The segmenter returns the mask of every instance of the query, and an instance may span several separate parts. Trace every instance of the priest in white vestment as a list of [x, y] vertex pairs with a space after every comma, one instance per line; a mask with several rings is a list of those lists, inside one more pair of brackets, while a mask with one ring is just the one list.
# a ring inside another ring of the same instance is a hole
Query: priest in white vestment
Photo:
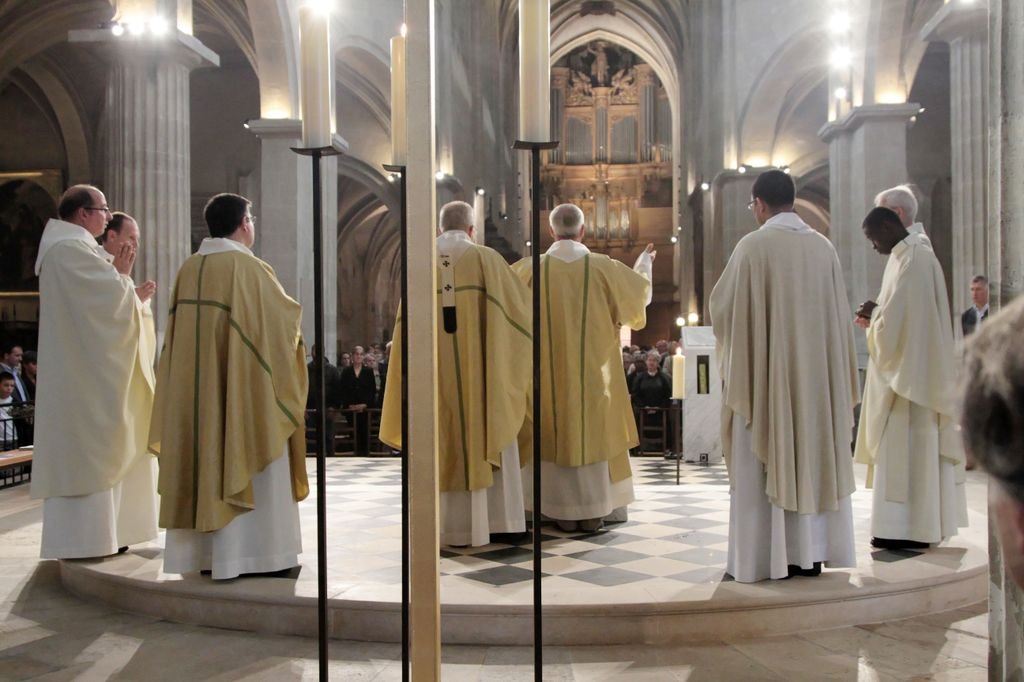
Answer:
[[304, 408], [307, 398], [308, 377], [301, 331], [301, 306], [284, 292], [270, 267], [251, 253], [255, 235], [249, 200], [236, 194], [218, 194], [208, 202], [203, 212], [211, 235], [181, 267], [172, 292], [165, 343], [160, 361], [149, 443], [159, 462], [160, 526], [167, 529], [163, 570], [169, 574], [208, 570], [216, 581], [246, 574], [282, 574], [297, 566], [302, 543], [297, 502], [309, 495], [305, 464]]
[[[477, 546], [489, 544], [491, 534], [526, 532], [520, 457], [517, 436], [525, 418], [531, 373], [530, 311], [526, 289], [497, 251], [475, 243], [474, 210], [467, 202], [455, 201], [442, 206], [439, 219], [441, 232], [436, 241], [438, 277], [438, 419], [441, 543], [450, 546]], [[396, 448], [402, 448], [401, 417], [402, 360], [400, 310], [385, 392], [380, 435], [382, 441]]]
[[886, 208], [874, 208], [864, 220], [863, 230], [877, 252], [888, 256], [877, 303], [867, 302], [858, 311], [858, 325], [867, 329], [869, 362], [856, 448], [856, 460], [868, 465], [868, 487], [873, 487], [872, 545], [881, 548], [922, 548], [955, 535], [967, 522], [964, 482], [964, 454], [955, 429], [956, 354], [944, 277], [935, 254], [919, 235], [909, 234], [896, 213]]
[[60, 219], [49, 220], [41, 240], [36, 267], [40, 280], [40, 329], [35, 446], [31, 495], [43, 498], [42, 558], [79, 558], [104, 556], [156, 537], [156, 498], [153, 459], [146, 448], [154, 385], [152, 333], [145, 323], [143, 305], [151, 292], [137, 292], [130, 275], [136, 252], [132, 244], [123, 244], [110, 262], [96, 242], [111, 215], [102, 192], [93, 186], [77, 185], [64, 192], [58, 211]]
[[[625, 520], [626, 506], [635, 499], [628, 450], [639, 443], [622, 366], [619, 325], [641, 330], [646, 323], [646, 306], [650, 303], [652, 266], [655, 253], [651, 243], [640, 255], [633, 269], [604, 255], [592, 253], [582, 242], [585, 231], [583, 212], [573, 204], [561, 204], [548, 217], [555, 242], [541, 258], [541, 385], [542, 413], [541, 436], [542, 514], [556, 521], [563, 531], [597, 531], [614, 510], [616, 520]], [[529, 287], [537, 283], [530, 259], [522, 259], [512, 268]], [[533, 509], [532, 462], [523, 471], [526, 509]], [[519, 446], [532, 446], [532, 417], [530, 413]]]
[[901, 223], [906, 229], [909, 234], [918, 235], [923, 243], [929, 247], [933, 246], [922, 223], [917, 221], [918, 201], [910, 185], [903, 184], [884, 190], [877, 195], [874, 202], [876, 207], [888, 208], [898, 215]]
[[753, 184], [751, 206], [760, 228], [739, 241], [711, 295], [709, 305], [724, 386], [722, 416], [723, 451], [730, 474], [730, 515], [727, 572], [740, 582], [818, 575], [822, 567], [839, 568], [856, 566], [850, 497], [855, 488], [850, 445], [858, 383], [850, 311], [840, 263], [831, 242], [808, 226], [793, 210], [796, 189], [790, 176], [776, 169], [761, 174]]

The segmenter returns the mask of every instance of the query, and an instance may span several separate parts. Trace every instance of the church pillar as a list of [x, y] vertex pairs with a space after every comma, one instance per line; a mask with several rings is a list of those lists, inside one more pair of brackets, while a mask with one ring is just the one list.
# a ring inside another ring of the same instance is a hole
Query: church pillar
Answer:
[[704, 301], [705, 310], [697, 311], [701, 316], [702, 323], [706, 323], [705, 311], [707, 304], [707, 297], [717, 282], [736, 245], [741, 238], [758, 227], [752, 212], [747, 208], [756, 174], [732, 169], [727, 169], [720, 172], [711, 183], [712, 227], [710, 231], [710, 244], [703, 242], [707, 258], [703, 258], [704, 278], [704, 290], [707, 295]]
[[[966, 5], [962, 3], [950, 3], [942, 6], [921, 32], [923, 40], [949, 42], [950, 50], [951, 143], [952, 169], [953, 311], [958, 313], [970, 306], [968, 282], [975, 274], [996, 275], [987, 269], [987, 211], [986, 180], [987, 174], [988, 94], [986, 84], [988, 64], [987, 8], [983, 5]], [[957, 324], [956, 334], [961, 333]]]
[[[273, 267], [285, 291], [303, 305], [302, 334], [307, 343], [312, 343], [314, 332], [314, 313], [312, 233], [312, 171], [310, 158], [296, 154], [291, 148], [301, 146], [301, 121], [296, 119], [262, 119], [248, 121], [248, 129], [260, 139], [260, 195], [253, 210], [257, 217], [257, 232], [256, 253]], [[337, 334], [337, 161], [332, 156], [322, 159], [323, 195], [323, 247], [325, 352], [333, 362], [338, 360]]]
[[[884, 189], [907, 182], [906, 143], [907, 122], [920, 109], [916, 103], [863, 105], [828, 123], [819, 132], [819, 136], [829, 145], [831, 236], [842, 264], [851, 306], [855, 307], [865, 300], [877, 298], [886, 259], [874, 252], [861, 231], [863, 218], [872, 207], [875, 195]], [[856, 337], [859, 367], [867, 367], [867, 352], [864, 333], [859, 330]]]
[[[1001, 305], [1024, 292], [1024, 196], [1018, 191], [1024, 179], [1024, 116], [1021, 111], [1024, 100], [1024, 4], [1016, 0], [991, 0], [989, 10], [989, 136], [989, 254], [988, 269], [997, 285], [995, 303]], [[1024, 609], [1024, 595], [1005, 571], [997, 535], [990, 515], [989, 526], [990, 588], [989, 595], [989, 680], [1021, 679], [1024, 674], [1024, 626], [1020, 620]]]
[[100, 136], [104, 142], [103, 189], [113, 210], [122, 210], [136, 218], [141, 232], [141, 245], [133, 273], [137, 282], [154, 279], [159, 287], [152, 301], [159, 345], [167, 322], [168, 301], [177, 271], [191, 250], [190, 123], [189, 73], [196, 67], [220, 65], [216, 55], [190, 34], [173, 25], [154, 35], [151, 28], [139, 36], [129, 31], [117, 37], [109, 30], [78, 30], [69, 32], [69, 42], [94, 45], [110, 61]]

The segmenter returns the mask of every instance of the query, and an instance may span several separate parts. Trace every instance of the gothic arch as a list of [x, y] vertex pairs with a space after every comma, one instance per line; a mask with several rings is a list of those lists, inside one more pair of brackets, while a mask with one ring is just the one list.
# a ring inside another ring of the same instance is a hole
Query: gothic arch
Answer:
[[298, 41], [296, 22], [287, 0], [246, 0], [253, 42], [254, 69], [258, 75], [260, 98], [260, 115], [264, 118], [299, 118], [298, 79], [296, 48]]
[[93, 180], [89, 139], [85, 128], [81, 106], [75, 93], [66, 82], [56, 65], [46, 59], [37, 59], [20, 66], [19, 70], [34, 82], [45, 96], [52, 111], [64, 145], [69, 185]]

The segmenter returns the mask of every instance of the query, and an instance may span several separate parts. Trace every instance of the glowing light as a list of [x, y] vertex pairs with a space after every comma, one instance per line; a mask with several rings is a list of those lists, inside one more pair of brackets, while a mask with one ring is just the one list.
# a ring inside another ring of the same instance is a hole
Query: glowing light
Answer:
[[739, 165], [736, 170], [740, 174], [744, 174], [748, 171], [746, 165]]
[[926, 110], [926, 108], [922, 106], [922, 107], [919, 108], [918, 113], [919, 114], [923, 114]]
[[129, 34], [133, 36], [142, 36], [145, 32], [145, 24], [140, 21], [133, 21], [131, 22], [126, 22], [125, 26]]
[[111, 32], [115, 37], [119, 37], [123, 35], [125, 31], [124, 27], [118, 23], [114, 23], [110, 28]]
[[333, 0], [305, 0], [307, 1], [303, 4], [308, 7], [318, 14], [325, 17], [330, 15], [334, 8], [334, 4]]
[[699, 321], [699, 317], [698, 313], [694, 312], [690, 312], [687, 317], [689, 325], [696, 325]]
[[751, 157], [743, 166], [756, 168], [760, 167], [764, 167], [768, 165], [767, 159], [760, 157]]
[[703, 181], [700, 185], [700, 189], [703, 191], [707, 191], [711, 188], [710, 187], [709, 183]]
[[835, 99], [845, 101], [848, 96], [848, 92], [846, 88], [840, 86], [835, 89], [833, 94], [834, 94]]
[[676, 325], [680, 327], [685, 326], [686, 324], [686, 320], [681, 316], [680, 316], [676, 318]]
[[675, 244], [678, 242], [678, 238], [676, 236], [672, 236], [670, 239], [671, 243]]
[[881, 94], [877, 99], [878, 103], [889, 104], [895, 104], [904, 103], [906, 99], [904, 94], [896, 91], [889, 91]]
[[852, 62], [852, 54], [849, 47], [843, 46], [835, 47], [830, 56], [830, 63], [835, 68], [846, 68], [850, 66]]
[[835, 34], [842, 34], [849, 30], [851, 23], [851, 19], [849, 13], [844, 11], [836, 11], [830, 18], [828, 24], [830, 31]]
[[917, 119], [917, 117], [916, 115], [909, 117], [909, 121], [912, 123], [916, 123]]
[[408, 36], [407, 35], [408, 31], [407, 24], [403, 23], [400, 28], [400, 34], [403, 38]]
[[484, 188], [482, 187], [477, 187], [476, 190], [476, 194], [479, 196], [484, 196], [486, 192]]
[[789, 165], [785, 165], [781, 167], [781, 169], [785, 174], [789, 175], [791, 172]]
[[528, 240], [525, 244], [528, 248], [529, 247], [532, 245], [532, 242]]
[[153, 16], [149, 22], [149, 30], [156, 36], [161, 36], [167, 33], [169, 26], [167, 20], [160, 16]]
[[438, 181], [442, 181], [445, 179], [445, 175], [446, 175], [444, 172], [439, 170], [435, 174], [435, 179]]

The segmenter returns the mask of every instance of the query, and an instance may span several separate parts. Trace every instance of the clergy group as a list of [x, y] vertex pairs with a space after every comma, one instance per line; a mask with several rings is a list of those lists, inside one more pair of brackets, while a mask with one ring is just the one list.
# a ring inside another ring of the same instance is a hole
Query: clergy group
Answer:
[[[203, 209], [210, 235], [183, 265], [170, 293], [164, 344], [154, 373], [155, 337], [148, 301], [156, 287], [130, 278], [139, 240], [138, 224], [98, 247], [112, 216], [103, 194], [96, 186], [69, 188], [43, 234], [37, 264], [41, 301], [36, 445], [32, 494], [44, 499], [43, 558], [102, 557], [156, 537], [158, 526], [167, 529], [163, 568], [167, 573], [207, 572], [215, 579], [286, 572], [296, 566], [302, 550], [298, 503], [307, 496], [304, 413], [308, 383], [299, 304], [285, 293], [270, 266], [252, 254], [256, 228], [247, 198], [219, 193]], [[878, 296], [852, 311], [836, 249], [794, 213], [795, 187], [789, 174], [771, 169], [755, 179], [749, 204], [758, 228], [739, 241], [710, 297], [709, 308], [723, 383], [722, 442], [729, 473], [730, 510], [727, 573], [742, 582], [819, 575], [823, 569], [856, 566], [851, 499], [855, 487], [853, 460], [866, 464], [873, 497], [872, 544], [884, 548], [925, 548], [955, 534], [965, 523], [963, 453], [953, 431], [953, 339], [943, 274], [926, 235], [898, 191], [883, 194], [863, 222], [864, 247], [889, 258]], [[648, 244], [631, 267], [588, 249], [583, 211], [573, 204], [558, 205], [549, 215], [552, 243], [535, 271], [529, 258], [510, 265], [475, 233], [473, 206], [457, 200], [441, 208], [436, 242], [439, 470], [442, 544], [484, 546], [500, 534], [523, 533], [533, 504], [533, 468], [542, 475], [541, 515], [565, 532], [598, 533], [604, 525], [625, 521], [635, 496], [629, 453], [639, 442], [621, 363], [620, 327], [645, 327], [655, 249]], [[386, 384], [380, 435], [392, 448], [402, 448], [402, 384], [395, 379]], [[533, 423], [531, 346], [540, 345], [540, 424]], [[855, 326], [865, 329], [869, 359], [862, 399], [855, 349]], [[401, 308], [395, 324], [394, 377], [401, 377]], [[540, 290], [540, 328], [532, 329], [531, 288]], [[82, 401], [77, 391], [88, 384], [91, 399]], [[534, 430], [539, 430], [540, 452], [533, 452]], [[855, 431], [854, 408], [863, 403]]]

